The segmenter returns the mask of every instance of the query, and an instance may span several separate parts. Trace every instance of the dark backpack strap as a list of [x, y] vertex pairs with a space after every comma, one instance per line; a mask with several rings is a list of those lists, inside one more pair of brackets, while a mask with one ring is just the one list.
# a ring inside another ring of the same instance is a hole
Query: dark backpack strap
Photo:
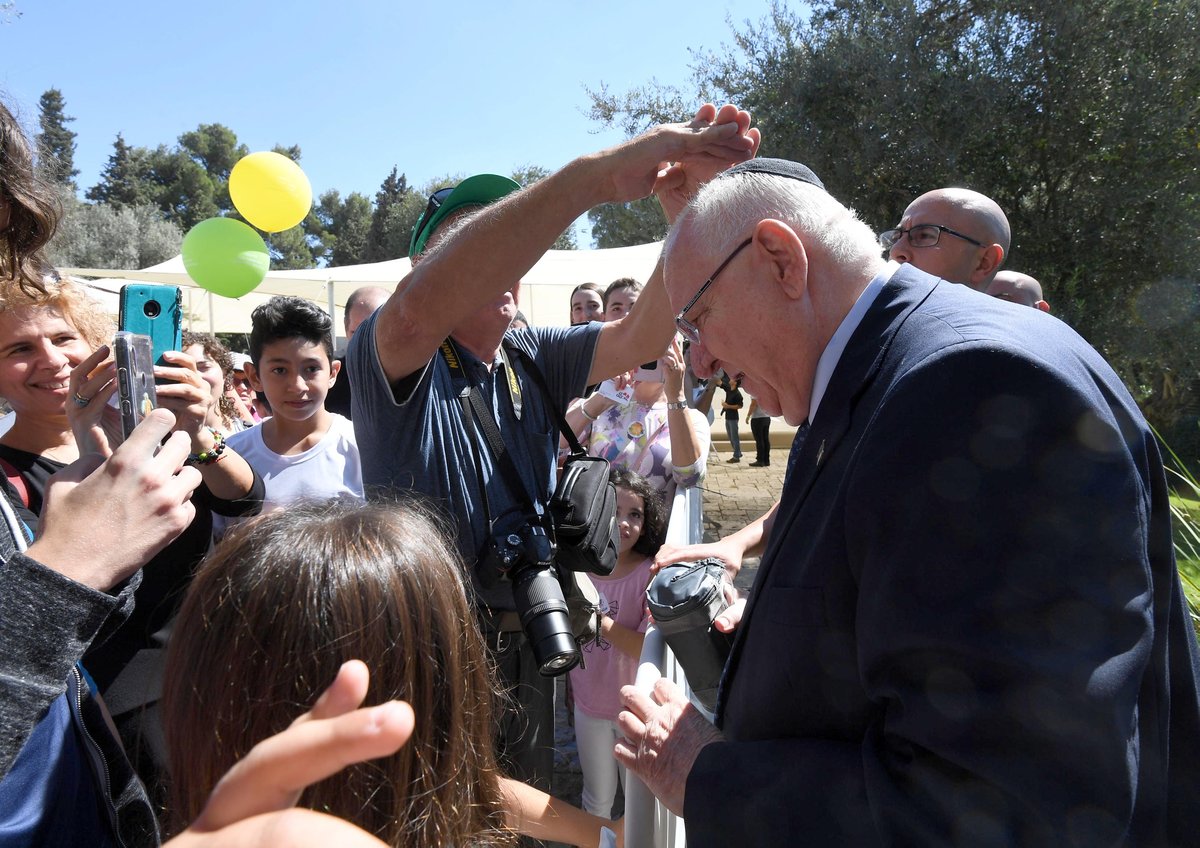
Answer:
[[556, 403], [543, 374], [532, 357], [519, 347], [506, 339], [504, 343], [506, 348], [517, 355], [524, 364], [526, 369], [541, 392], [546, 405], [551, 412], [561, 433], [570, 447], [572, 455], [586, 455], [586, 451], [581, 445], [574, 431], [568, 424], [563, 413]]
[[[459, 400], [463, 410], [464, 423], [475, 422], [473, 429], [482, 434], [512, 495], [531, 509], [532, 503], [527, 489], [505, 444], [496, 419], [484, 401], [479, 386], [470, 386], [460, 365], [461, 359], [452, 341], [448, 339], [442, 343], [441, 352], [447, 363], [456, 382], [460, 384]], [[483, 476], [477, 441], [472, 434], [471, 443], [476, 452], [476, 469], [487, 522], [490, 527], [493, 518]]]

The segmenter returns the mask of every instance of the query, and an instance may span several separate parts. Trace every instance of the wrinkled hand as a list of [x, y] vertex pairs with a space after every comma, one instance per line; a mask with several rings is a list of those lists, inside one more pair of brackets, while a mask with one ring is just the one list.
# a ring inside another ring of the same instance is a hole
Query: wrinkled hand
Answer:
[[760, 130], [749, 128], [750, 113], [727, 104], [718, 111], [710, 104], [704, 104], [688, 126], [699, 128], [712, 124], [719, 125], [732, 121], [737, 123], [740, 137], [748, 139], [751, 143], [750, 155], [721, 161], [718, 156], [688, 161], [675, 161], [658, 176], [653, 191], [659, 200], [669, 223], [672, 223], [702, 185], [733, 165], [756, 156], [761, 140]]
[[707, 745], [724, 739], [723, 735], [692, 706], [677, 685], [661, 677], [655, 684], [650, 697], [640, 694], [634, 686], [622, 686], [621, 699], [627, 709], [618, 715], [618, 724], [625, 738], [615, 745], [614, 754], [617, 760], [638, 776], [652, 793], [669, 809], [677, 815], [683, 815], [686, 780], [701, 750]]
[[353, 659], [342, 666], [333, 682], [310, 711], [297, 719], [288, 729], [258, 744], [220, 780], [200, 815], [188, 830], [166, 844], [165, 848], [265, 848], [279, 845], [318, 848], [330, 845], [378, 848], [383, 843], [347, 822], [309, 810], [287, 809], [295, 804], [304, 788], [355, 763], [390, 755], [405, 743], [413, 731], [414, 717], [409, 704], [395, 700], [376, 707], [357, 709], [367, 694], [370, 673], [363, 663]]
[[[120, 410], [107, 404], [118, 388], [115, 361], [111, 359], [109, 346], [103, 345], [72, 370], [69, 380], [70, 397], [64, 407], [80, 454], [96, 453], [104, 457], [110, 456], [113, 449], [123, 441]], [[78, 396], [90, 400], [86, 406], [80, 407], [73, 399]]]
[[155, 365], [154, 372], [156, 380], [161, 381], [156, 387], [157, 401], [160, 407], [171, 410], [177, 417], [177, 429], [194, 437], [206, 423], [210, 409], [219, 399], [214, 397], [209, 386], [200, 375], [193, 357], [180, 351], [164, 351], [163, 358], [172, 365], [163, 366]]
[[612, 161], [610, 202], [626, 202], [659, 193], [669, 221], [681, 210], [701, 182], [726, 169], [732, 164], [753, 158], [759, 143], [759, 131], [749, 129], [750, 114], [729, 104], [718, 111], [710, 104], [704, 104], [691, 122], [661, 125], [599, 155]]
[[652, 566], [652, 573], [656, 573], [664, 566], [682, 562], [693, 563], [706, 558], [714, 558], [724, 563], [728, 579], [732, 582], [741, 568], [744, 549], [735, 542], [727, 538], [711, 543], [681, 546], [663, 545], [655, 556]]
[[198, 470], [183, 465], [189, 453], [189, 441], [183, 434], [174, 434], [158, 448], [174, 424], [174, 416], [166, 410], [153, 410], [107, 460], [96, 453], [90, 453], [51, 477], [39, 528], [39, 536], [28, 552], [34, 559], [76, 581], [105, 592], [128, 577], [191, 524], [196, 512], [189, 498], [201, 479]]

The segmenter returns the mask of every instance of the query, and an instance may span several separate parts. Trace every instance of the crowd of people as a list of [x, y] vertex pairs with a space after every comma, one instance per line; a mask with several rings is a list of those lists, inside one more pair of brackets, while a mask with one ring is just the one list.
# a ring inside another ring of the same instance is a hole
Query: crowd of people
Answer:
[[[1003, 209], [967, 188], [937, 188], [913, 200], [895, 228], [876, 235], [802, 164], [756, 157], [761, 137], [743, 109], [703, 105], [689, 123], [665, 125], [572, 163], [528, 188], [486, 173], [434, 193], [412, 231], [412, 272], [395, 289], [361, 288], [344, 306], [345, 356], [335, 357], [333, 317], [303, 298], [275, 297], [253, 311], [248, 354], [192, 333], [155, 368], [159, 406], [125, 439], [116, 407], [111, 319], [44, 260], [58, 215], [18, 124], [0, 105], [0, 393], [13, 412], [0, 446], [4, 469], [0, 563], [0, 841], [24, 844], [326, 845], [623, 844], [613, 798], [628, 769], [687, 824], [689, 844], [1185, 844], [1200, 823], [1200, 661], [1174, 566], [1166, 485], [1156, 442], [1128, 393], [1104, 360], [1050, 311], [1037, 280], [1004, 268], [1012, 235]], [[538, 559], [537, 536], [555, 533], [550, 501], [560, 474], [559, 416], [592, 455], [609, 460], [616, 494], [616, 568], [597, 576], [596, 635], [569, 676], [583, 781], [582, 811], [552, 797], [554, 690], [511, 577]], [[654, 571], [668, 564], [715, 556], [732, 576], [751, 553], [763, 555], [753, 591], [714, 622], [735, 637], [711, 720], [664, 679], [647, 694], [631, 687], [649, 620], [643, 596]], [[657, 195], [672, 229], [651, 277], [575, 288], [567, 326], [530, 325], [518, 312], [521, 278], [574, 219], [597, 204]], [[740, 462], [742, 416], [754, 432], [757, 467], [771, 465], [770, 418], [798, 426], [780, 499], [762, 518], [716, 542], [679, 548], [662, 544], [673, 493], [705, 479], [716, 387], [734, 462]]]

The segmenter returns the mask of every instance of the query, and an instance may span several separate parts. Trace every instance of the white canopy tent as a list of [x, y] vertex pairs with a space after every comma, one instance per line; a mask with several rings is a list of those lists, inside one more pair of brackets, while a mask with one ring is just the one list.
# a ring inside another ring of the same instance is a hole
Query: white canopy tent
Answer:
[[[198, 332], [249, 332], [251, 310], [273, 295], [282, 294], [303, 297], [316, 302], [333, 315], [337, 329], [341, 327], [345, 301], [354, 290], [365, 285], [377, 285], [392, 291], [411, 268], [408, 258], [369, 264], [287, 271], [270, 271], [255, 291], [237, 300], [215, 295], [199, 287], [188, 277], [179, 256], [143, 270], [125, 270], [82, 268], [62, 268], [59, 272], [73, 276], [99, 278], [85, 283], [115, 312], [119, 287], [129, 281], [153, 282], [180, 286], [184, 291], [185, 327]], [[534, 325], [562, 326], [569, 323], [570, 293], [581, 282], [595, 282], [603, 287], [619, 277], [631, 277], [645, 283], [651, 274], [661, 250], [661, 242], [637, 246], [602, 250], [548, 251], [522, 279], [519, 307]]]

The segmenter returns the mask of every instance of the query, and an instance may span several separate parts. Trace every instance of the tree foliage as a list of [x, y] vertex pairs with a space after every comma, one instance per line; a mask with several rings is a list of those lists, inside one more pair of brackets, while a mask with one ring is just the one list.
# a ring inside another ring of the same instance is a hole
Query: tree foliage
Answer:
[[330, 266], [341, 266], [361, 263], [364, 256], [372, 219], [372, 202], [363, 194], [354, 192], [343, 199], [335, 188], [322, 194], [315, 206], [314, 213], [317, 221], [313, 231], [322, 247], [321, 258]]
[[[730, 100], [750, 109], [764, 137], [762, 154], [797, 159], [811, 166], [835, 196], [851, 204], [877, 229], [892, 226], [915, 195], [940, 186], [963, 185], [990, 195], [1007, 211], [1015, 235], [1007, 266], [1039, 278], [1056, 313], [1074, 326], [1116, 366], [1154, 424], [1193, 456], [1200, 455], [1196, 424], [1200, 333], [1196, 251], [1200, 244], [1200, 5], [1193, 0], [1082, 0], [1066, 4], [1024, 0], [815, 0], [807, 17], [776, 2], [765, 19], [734, 30], [732, 47], [711, 55], [696, 55], [693, 84], [705, 99]], [[678, 90], [653, 86], [617, 97], [604, 90], [593, 93], [593, 116], [635, 129], [662, 119], [681, 120], [689, 113]]]
[[602, 249], [645, 244], [663, 239], [668, 231], [666, 218], [657, 200], [650, 197], [627, 203], [606, 204], [592, 209], [588, 214], [596, 247]]
[[64, 216], [49, 247], [50, 260], [57, 266], [72, 267], [136, 269], [156, 264], [179, 254], [183, 234], [176, 225], [165, 219], [157, 208], [148, 204], [117, 206], [102, 203], [92, 204], [82, 203], [69, 193], [63, 192]]
[[118, 133], [108, 160], [103, 170], [98, 184], [88, 189], [85, 195], [91, 201], [107, 204], [118, 209], [125, 207], [151, 203], [153, 199], [147, 178], [148, 162], [148, 150], [130, 147], [125, 141], [122, 134]]
[[377, 191], [363, 255], [363, 262], [375, 262], [404, 257], [408, 255], [408, 232], [404, 229], [403, 213], [405, 200], [412, 195], [405, 176], [394, 166]]
[[73, 178], [80, 172], [74, 166], [74, 155], [76, 148], [76, 133], [68, 129], [66, 124], [76, 119], [65, 114], [65, 101], [60, 90], [52, 87], [43, 93], [39, 101], [39, 132], [35, 138], [40, 153], [39, 164], [53, 182], [74, 188]]

